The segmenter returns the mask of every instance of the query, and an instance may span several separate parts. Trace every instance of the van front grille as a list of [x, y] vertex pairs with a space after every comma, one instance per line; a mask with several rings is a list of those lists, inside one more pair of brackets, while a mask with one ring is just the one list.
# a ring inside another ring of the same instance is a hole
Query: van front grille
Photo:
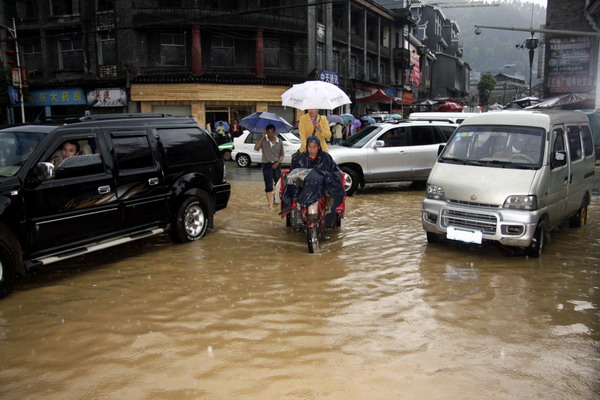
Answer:
[[442, 212], [442, 216], [441, 225], [446, 228], [450, 226], [463, 228], [480, 230], [485, 234], [495, 234], [497, 229], [497, 219], [494, 215], [463, 211], [451, 209], [444, 209]]
[[489, 208], [493, 208], [497, 209], [502, 207], [500, 205], [484, 203], [473, 202], [458, 200], [453, 200], [449, 199], [448, 202], [457, 204], [473, 206]]

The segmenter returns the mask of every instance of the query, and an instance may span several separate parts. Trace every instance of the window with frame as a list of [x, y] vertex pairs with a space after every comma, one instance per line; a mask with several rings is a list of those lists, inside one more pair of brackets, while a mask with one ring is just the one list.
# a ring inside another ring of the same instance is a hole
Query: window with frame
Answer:
[[585, 158], [594, 154], [594, 149], [592, 137], [591, 132], [589, 126], [582, 126], [581, 133], [583, 145], [583, 150]]
[[79, 15], [79, 0], [50, 0], [51, 6], [51, 11], [53, 16], [78, 15]]
[[23, 56], [24, 65], [27, 69], [29, 71], [41, 70], [43, 66], [42, 62], [41, 51], [41, 46], [39, 42], [20, 42], [21, 52]]
[[356, 77], [357, 71], [357, 57], [355, 56], [351, 56], [350, 72], [350, 76], [354, 78]]
[[273, 38], [266, 38], [264, 41], [264, 56], [265, 68], [280, 68], [280, 44], [279, 39]]
[[117, 65], [116, 43], [115, 34], [112, 30], [110, 31], [104, 31], [98, 33], [98, 59], [99, 65]]
[[150, 145], [147, 135], [124, 135], [122, 136], [115, 136], [112, 138], [113, 146], [118, 167], [121, 172], [129, 170], [154, 168], [154, 162]]
[[561, 151], [565, 151], [564, 133], [562, 129], [558, 129], [553, 132], [554, 138], [552, 151], [555, 152]]
[[568, 126], [567, 129], [567, 138], [569, 145], [569, 152], [571, 160], [572, 161], [578, 160], [582, 158], [582, 149], [581, 142], [580, 131], [579, 127], [573, 126]]
[[384, 147], [393, 147], [408, 146], [408, 135], [406, 127], [399, 127], [390, 129], [381, 135], [378, 139], [384, 141]]
[[413, 126], [410, 128], [411, 132], [412, 146], [422, 145], [426, 145], [435, 144], [436, 142], [433, 130], [431, 126]]
[[35, 0], [14, 0], [12, 1], [5, 1], [5, 18], [25, 19], [38, 17], [38, 8]]
[[211, 38], [211, 66], [229, 67], [233, 67], [235, 62], [234, 56], [235, 52], [234, 40], [232, 37], [220, 36], [215, 36]]
[[317, 69], [323, 69], [324, 52], [323, 45], [320, 43], [317, 44], [316, 55], [316, 65]]
[[59, 62], [59, 66], [61, 70], [79, 70], [83, 69], [83, 53], [82, 48], [81, 39], [69, 39], [65, 40], [59, 40], [59, 55], [60, 53]]
[[158, 129], [158, 133], [165, 152], [167, 161], [170, 166], [182, 166], [196, 163], [199, 161], [214, 161], [217, 157], [213, 142], [209, 135], [196, 128], [180, 128], [176, 129]]
[[172, 9], [179, 8], [183, 7], [183, 1], [181, 0], [158, 0], [158, 8], [170, 8]]
[[340, 71], [340, 52], [338, 51], [333, 51], [332, 54], [332, 71], [339, 73]]
[[181, 33], [161, 33], [160, 40], [161, 64], [167, 66], [186, 66], [186, 43], [185, 34]]
[[[46, 160], [54, 165], [54, 178], [59, 179], [72, 178], [104, 173], [105, 171], [100, 150], [97, 143], [96, 138], [88, 135], [84, 137], [72, 137], [62, 141], [50, 158]], [[76, 154], [67, 158], [63, 157], [63, 148], [71, 147]]]

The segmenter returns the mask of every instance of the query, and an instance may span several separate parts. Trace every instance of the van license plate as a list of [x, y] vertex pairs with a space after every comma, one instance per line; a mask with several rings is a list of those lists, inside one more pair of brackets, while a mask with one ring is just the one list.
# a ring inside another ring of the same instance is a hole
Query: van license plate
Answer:
[[452, 240], [456, 240], [468, 243], [482, 244], [482, 231], [466, 229], [451, 227], [447, 227], [447, 238]]

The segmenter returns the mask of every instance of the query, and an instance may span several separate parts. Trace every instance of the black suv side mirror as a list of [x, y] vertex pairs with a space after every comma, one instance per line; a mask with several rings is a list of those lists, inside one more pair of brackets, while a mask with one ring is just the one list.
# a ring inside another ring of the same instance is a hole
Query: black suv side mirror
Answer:
[[40, 162], [34, 167], [35, 178], [40, 181], [45, 181], [49, 179], [53, 176], [54, 172], [54, 165], [50, 162]]

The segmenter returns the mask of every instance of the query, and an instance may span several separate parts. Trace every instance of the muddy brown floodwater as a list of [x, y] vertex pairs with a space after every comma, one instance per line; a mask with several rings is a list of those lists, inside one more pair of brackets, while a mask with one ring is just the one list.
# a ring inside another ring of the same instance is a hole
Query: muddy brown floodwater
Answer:
[[454, 244], [428, 245], [419, 220], [424, 188], [405, 185], [371, 186], [347, 200], [347, 216], [340, 230], [323, 243], [321, 254], [309, 255], [303, 234], [286, 232], [284, 222], [266, 208], [258, 168], [240, 170], [230, 162], [229, 173], [233, 192], [229, 207], [217, 214], [215, 228], [200, 242], [173, 246], [165, 235], [64, 262], [17, 283], [14, 292], [0, 303], [0, 399], [454, 399], [600, 399], [600, 203], [597, 190], [589, 210], [588, 225], [581, 229], [562, 228], [551, 233], [553, 239], [539, 259], [527, 259], [520, 254], [492, 246], [474, 247]]

